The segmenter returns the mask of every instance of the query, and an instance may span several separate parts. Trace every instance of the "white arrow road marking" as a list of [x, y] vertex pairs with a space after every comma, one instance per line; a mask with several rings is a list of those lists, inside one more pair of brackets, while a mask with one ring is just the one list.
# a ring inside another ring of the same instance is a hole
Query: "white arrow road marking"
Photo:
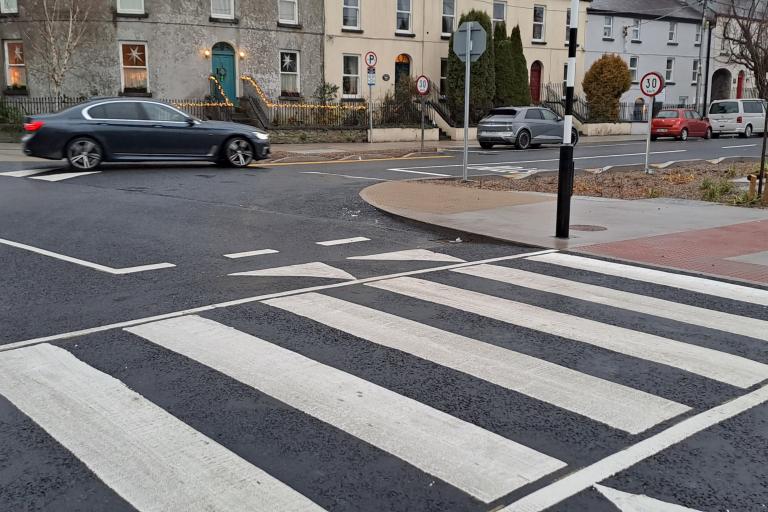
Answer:
[[721, 148], [723, 149], [733, 149], [742, 148], [755, 147], [758, 145], [756, 144], [747, 144], [743, 145], [739, 145], [725, 146]]
[[392, 261], [425, 261], [448, 262], [463, 262], [464, 260], [449, 255], [437, 253], [432, 251], [421, 249], [413, 249], [386, 253], [363, 256], [347, 257], [348, 260]]
[[594, 485], [595, 489], [599, 491], [602, 495], [614, 504], [622, 512], [699, 512], [686, 507], [657, 500], [644, 495], [637, 495], [628, 493], [600, 485]]
[[333, 267], [321, 262], [313, 262], [311, 263], [280, 267], [244, 272], [229, 274], [229, 276], [270, 277], [310, 277], [334, 279], [355, 280], [354, 276], [340, 269]]
[[30, 179], [46, 181], [52, 182], [56, 182], [65, 180], [73, 178], [81, 177], [87, 175], [100, 173], [102, 171], [90, 171], [88, 172], [82, 172], [62, 173], [54, 174], [43, 176], [39, 176], [31, 177]]
[[0, 238], [0, 244], [2, 244], [32, 252], [93, 269], [115, 275], [121, 275], [166, 268], [172, 268], [176, 265], [168, 263], [163, 263], [123, 268], [114, 268], [71, 257], [28, 245]]

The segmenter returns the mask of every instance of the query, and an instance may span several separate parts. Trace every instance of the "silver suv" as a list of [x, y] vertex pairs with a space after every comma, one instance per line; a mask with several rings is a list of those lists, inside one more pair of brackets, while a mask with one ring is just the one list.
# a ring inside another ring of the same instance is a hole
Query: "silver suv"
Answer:
[[[481, 120], [478, 126], [478, 140], [482, 148], [489, 149], [496, 145], [514, 145], [519, 149], [526, 149], [544, 144], [561, 144], [563, 140], [564, 125], [563, 118], [547, 108], [537, 107], [503, 107], [490, 110], [490, 114]], [[572, 128], [572, 142], [574, 146], [578, 141], [579, 135], [577, 130]]]
[[716, 138], [723, 134], [731, 133], [740, 135], [742, 137], [750, 137], [755, 133], [759, 133], [763, 131], [765, 124], [766, 109], [765, 102], [759, 99], [735, 99], [733, 100], [718, 100], [711, 103], [708, 116], [712, 129], [713, 136]]

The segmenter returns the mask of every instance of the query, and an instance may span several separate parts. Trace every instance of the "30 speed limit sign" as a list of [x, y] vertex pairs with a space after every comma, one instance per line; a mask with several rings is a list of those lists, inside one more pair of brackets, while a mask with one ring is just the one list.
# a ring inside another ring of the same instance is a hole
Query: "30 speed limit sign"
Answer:
[[661, 93], [665, 86], [664, 80], [660, 74], [656, 72], [650, 72], [643, 76], [640, 85], [641, 91], [645, 96], [654, 97]]
[[419, 94], [423, 96], [428, 94], [430, 89], [430, 82], [429, 78], [424, 75], [422, 75], [417, 78], [416, 83], [417, 90]]

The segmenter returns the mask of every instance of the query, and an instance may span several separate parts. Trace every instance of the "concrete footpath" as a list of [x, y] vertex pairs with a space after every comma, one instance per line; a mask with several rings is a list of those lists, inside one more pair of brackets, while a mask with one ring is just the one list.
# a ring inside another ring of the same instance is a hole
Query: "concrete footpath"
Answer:
[[670, 199], [625, 200], [575, 196], [572, 201], [571, 238], [563, 240], [554, 237], [556, 203], [554, 194], [485, 190], [417, 181], [382, 182], [361, 191], [362, 198], [376, 208], [398, 216], [437, 226], [532, 246], [586, 253], [764, 285], [768, 285], [768, 209], [744, 208], [697, 201]]

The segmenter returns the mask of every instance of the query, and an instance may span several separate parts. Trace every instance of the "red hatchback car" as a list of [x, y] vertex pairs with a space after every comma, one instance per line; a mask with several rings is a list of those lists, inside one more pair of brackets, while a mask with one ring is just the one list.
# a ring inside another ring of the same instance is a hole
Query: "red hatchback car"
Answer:
[[712, 130], [709, 121], [702, 118], [696, 111], [688, 109], [664, 109], [659, 112], [652, 122], [651, 140], [655, 140], [660, 137], [672, 137], [684, 141], [691, 137], [702, 137], [708, 140], [712, 135]]

